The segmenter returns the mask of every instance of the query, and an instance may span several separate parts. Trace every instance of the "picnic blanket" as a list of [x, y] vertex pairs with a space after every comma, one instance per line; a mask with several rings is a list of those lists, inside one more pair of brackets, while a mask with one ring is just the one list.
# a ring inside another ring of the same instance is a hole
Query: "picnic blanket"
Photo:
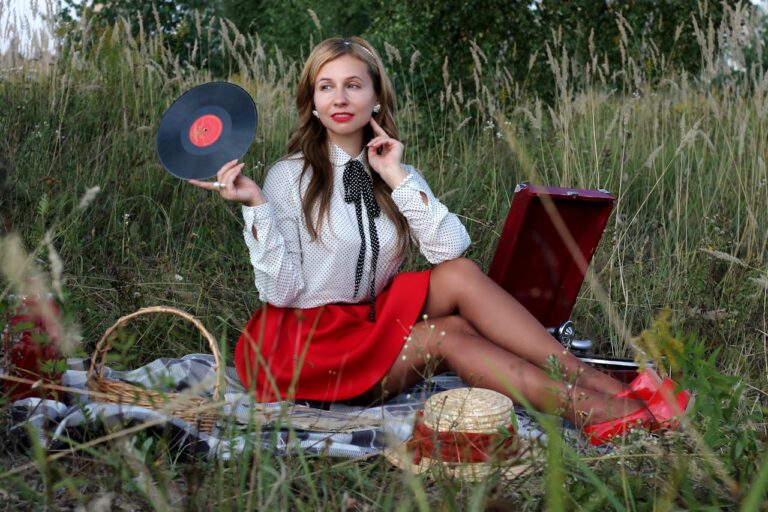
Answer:
[[[11, 433], [22, 440], [27, 438], [30, 429], [44, 447], [54, 450], [71, 446], [69, 440], [81, 441], [84, 435], [98, 427], [110, 431], [143, 422], [155, 420], [158, 425], [151, 428], [160, 429], [179, 447], [210, 458], [230, 458], [244, 450], [249, 442], [279, 453], [287, 453], [295, 450], [344, 458], [362, 458], [379, 454], [393, 440], [407, 440], [411, 435], [416, 413], [431, 394], [465, 385], [454, 373], [436, 375], [379, 406], [367, 408], [335, 403], [322, 408], [311, 402], [254, 403], [240, 383], [234, 368], [227, 366], [225, 399], [221, 421], [211, 433], [199, 432], [196, 427], [180, 419], [148, 408], [90, 401], [86, 393], [67, 393], [61, 401], [28, 398], [14, 402], [10, 408]], [[161, 358], [132, 371], [116, 371], [105, 367], [103, 376], [149, 387], [157, 387], [159, 382], [171, 386], [167, 391], [205, 388], [210, 395], [215, 377], [213, 356], [205, 354], [191, 354], [178, 359]], [[70, 359], [62, 380], [62, 386], [86, 390], [86, 360]], [[523, 408], [515, 407], [520, 436], [546, 443], [546, 437], [534, 419]], [[580, 443], [579, 435], [566, 427], [566, 437], [574, 443]]]

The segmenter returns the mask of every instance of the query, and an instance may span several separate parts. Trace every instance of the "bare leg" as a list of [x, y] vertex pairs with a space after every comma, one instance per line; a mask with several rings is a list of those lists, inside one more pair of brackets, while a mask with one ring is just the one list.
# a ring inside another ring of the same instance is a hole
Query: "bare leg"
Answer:
[[449, 316], [438, 318], [430, 318], [428, 322], [421, 322], [413, 328], [410, 338], [400, 355], [382, 382], [382, 390], [388, 394], [396, 394], [423, 379], [428, 371], [452, 369], [468, 384], [496, 390], [518, 401], [521, 395], [536, 409], [546, 412], [559, 412], [578, 424], [597, 423], [625, 415], [641, 408], [642, 404], [633, 400], [620, 399], [613, 396], [575, 386], [571, 387], [550, 378], [543, 370], [486, 339], [460, 316]]
[[485, 338], [493, 343], [543, 369], [549, 365], [549, 358], [554, 355], [562, 365], [568, 380], [578, 379], [579, 386], [612, 395], [622, 390], [624, 385], [614, 379], [585, 364], [562, 347], [541, 325], [537, 320], [510, 295], [493, 281], [471, 260], [460, 258], [437, 265], [432, 271], [428, 294], [423, 311], [430, 318], [434, 318], [457, 314], [466, 320]]

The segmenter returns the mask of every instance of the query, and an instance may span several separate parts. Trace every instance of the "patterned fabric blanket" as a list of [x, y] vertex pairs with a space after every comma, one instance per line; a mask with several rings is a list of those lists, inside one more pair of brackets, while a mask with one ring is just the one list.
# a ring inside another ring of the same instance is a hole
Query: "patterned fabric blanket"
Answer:
[[[108, 431], [152, 420], [159, 424], [155, 428], [169, 434], [174, 446], [213, 458], [228, 458], [243, 451], [249, 439], [265, 448], [282, 453], [297, 450], [346, 458], [361, 458], [379, 454], [388, 443], [410, 437], [416, 413], [430, 395], [448, 389], [465, 386], [455, 374], [438, 375], [376, 407], [369, 408], [338, 404], [323, 409], [312, 403], [254, 403], [241, 385], [233, 367], [226, 369], [226, 388], [222, 419], [212, 433], [198, 432], [195, 426], [175, 417], [143, 407], [89, 401], [87, 393], [68, 393], [63, 397], [64, 402], [31, 398], [15, 401], [11, 407], [11, 431], [22, 440], [28, 435], [28, 426], [32, 427], [42, 445], [50, 449], [70, 447], [69, 439], [81, 441], [86, 433], [102, 428]], [[160, 382], [165, 384], [165, 390], [175, 392], [193, 388], [196, 392], [202, 389], [211, 396], [215, 374], [213, 357], [205, 354], [190, 354], [179, 359], [161, 358], [135, 370], [123, 372], [105, 368], [103, 376], [157, 389]], [[62, 383], [66, 387], [86, 390], [86, 360], [70, 359]], [[545, 434], [539, 429], [534, 419], [520, 408], [516, 408], [520, 436], [546, 442]], [[579, 443], [579, 435], [566, 431], [572, 442]]]

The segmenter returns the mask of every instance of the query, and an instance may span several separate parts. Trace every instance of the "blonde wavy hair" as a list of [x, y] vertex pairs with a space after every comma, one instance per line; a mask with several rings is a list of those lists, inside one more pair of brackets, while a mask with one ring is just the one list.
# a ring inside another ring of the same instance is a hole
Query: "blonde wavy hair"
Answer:
[[[312, 170], [306, 193], [302, 200], [302, 208], [307, 228], [313, 240], [317, 238], [323, 218], [329, 216], [333, 182], [333, 167], [329, 159], [327, 131], [318, 118], [312, 115], [315, 83], [318, 74], [323, 65], [343, 55], [352, 55], [366, 64], [381, 108], [375, 118], [377, 122], [390, 137], [398, 139], [398, 133], [394, 120], [396, 102], [394, 90], [380, 58], [374, 48], [361, 37], [330, 38], [318, 44], [312, 51], [303, 68], [296, 95], [296, 104], [298, 116], [297, 126], [291, 135], [287, 147], [288, 156], [302, 151], [304, 160], [301, 180]], [[392, 190], [376, 172], [372, 172], [374, 195], [382, 210], [395, 224], [401, 253], [407, 249], [409, 241], [409, 228], [406, 220], [393, 201], [390, 195]], [[364, 130], [363, 141], [364, 145], [373, 138], [372, 128], [368, 124]], [[312, 213], [318, 201], [317, 217], [313, 218]]]

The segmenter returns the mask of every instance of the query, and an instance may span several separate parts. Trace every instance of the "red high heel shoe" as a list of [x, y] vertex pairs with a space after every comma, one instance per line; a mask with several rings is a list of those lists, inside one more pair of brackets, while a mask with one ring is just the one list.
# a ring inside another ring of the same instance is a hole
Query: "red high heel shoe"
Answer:
[[611, 442], [613, 438], [624, 434], [632, 429], [641, 427], [653, 432], [661, 429], [674, 430], [679, 427], [679, 417], [685, 414], [690, 408], [693, 402], [690, 392], [684, 390], [674, 395], [674, 383], [668, 379], [662, 383], [662, 388], [651, 395], [646, 402], [646, 406], [626, 416], [587, 426], [581, 429], [591, 444], [597, 446]]
[[661, 378], [656, 371], [650, 368], [646, 368], [638, 372], [637, 377], [630, 382], [627, 387], [614, 396], [621, 398], [626, 398], [647, 401], [653, 394], [661, 389], [663, 382]]
[[647, 406], [654, 418], [650, 431], [665, 429], [666, 430], [676, 430], [679, 426], [680, 418], [688, 413], [692, 407], [695, 401], [690, 391], [684, 390], [677, 393], [674, 392], [676, 385], [669, 379], [665, 379], [659, 392], [646, 401]]

